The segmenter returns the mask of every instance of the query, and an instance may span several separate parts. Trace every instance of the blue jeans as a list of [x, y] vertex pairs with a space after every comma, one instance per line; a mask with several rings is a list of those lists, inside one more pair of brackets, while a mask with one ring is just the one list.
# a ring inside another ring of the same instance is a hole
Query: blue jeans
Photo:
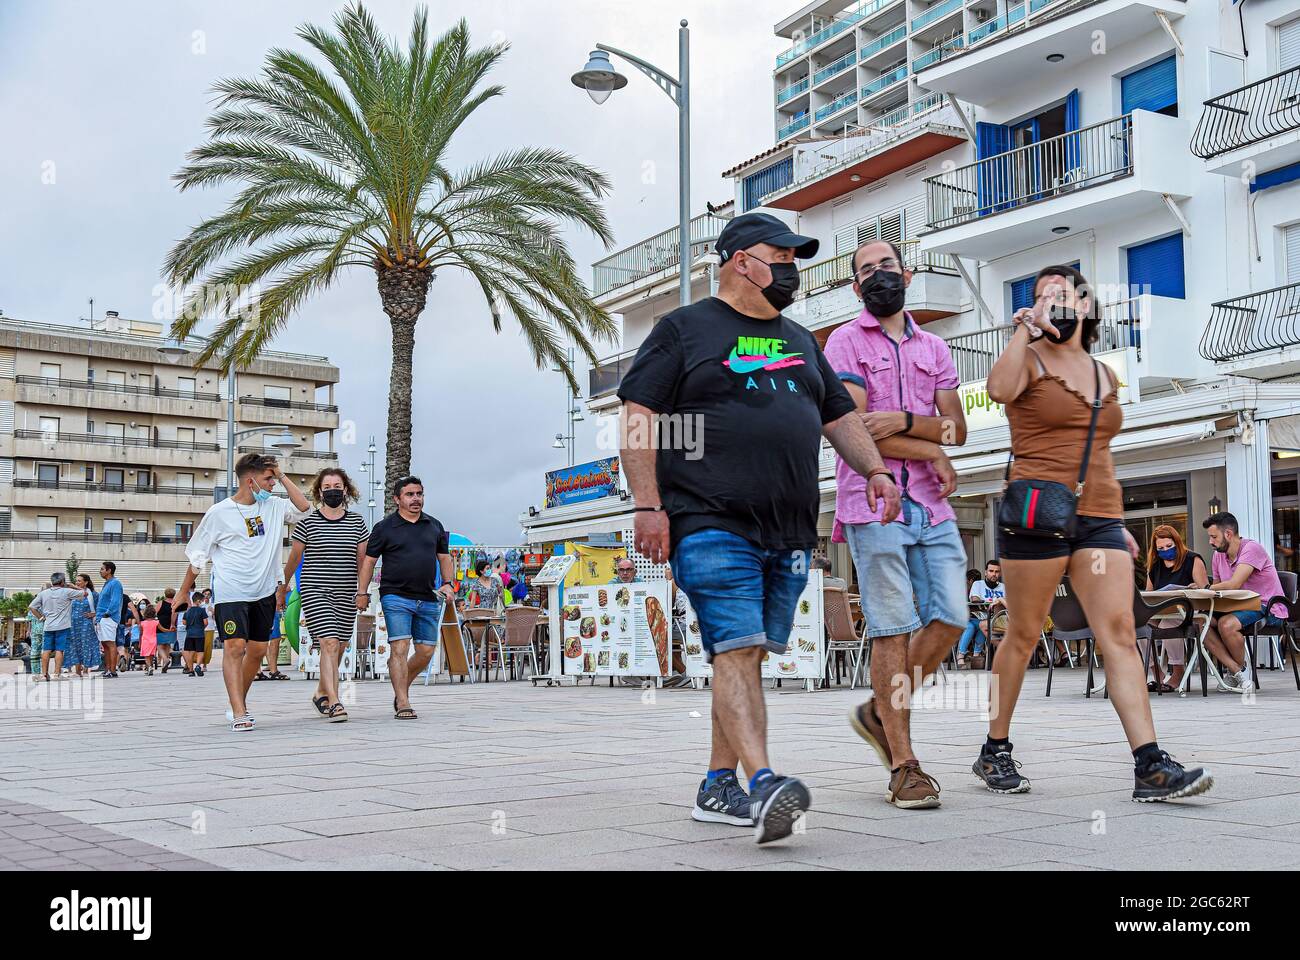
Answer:
[[982, 653], [985, 643], [985, 638], [980, 626], [983, 621], [973, 618], [968, 623], [961, 636], [957, 649], [958, 655], [964, 655], [970, 651], [972, 644], [974, 645], [974, 653]]
[[970, 620], [964, 576], [968, 560], [955, 520], [932, 525], [924, 508], [905, 497], [903, 513], [892, 523], [845, 524], [843, 528], [862, 589], [862, 609], [868, 624], [868, 637], [908, 635], [935, 621], [962, 628]]
[[806, 587], [810, 550], [766, 550], [735, 534], [719, 529], [705, 529], [684, 537], [672, 550], [671, 563], [675, 582], [688, 595], [699, 622], [703, 647], [709, 662], [718, 654], [753, 647], [764, 647], [773, 654], [786, 652], [798, 598]]
[[411, 638], [416, 644], [433, 645], [437, 643], [443, 603], [439, 601], [416, 600], [393, 594], [381, 596], [381, 604], [390, 643]]

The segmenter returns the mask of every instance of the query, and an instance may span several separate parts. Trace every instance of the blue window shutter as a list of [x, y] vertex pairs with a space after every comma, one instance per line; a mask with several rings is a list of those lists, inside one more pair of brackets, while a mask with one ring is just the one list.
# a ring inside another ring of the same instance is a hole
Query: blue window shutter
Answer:
[[1300, 178], [1300, 163], [1295, 163], [1258, 175], [1251, 183], [1249, 189], [1251, 193], [1292, 182]]
[[1138, 109], [1156, 112], [1177, 104], [1177, 81], [1176, 56], [1171, 56], [1121, 78], [1122, 112], [1128, 114]]
[[1185, 299], [1185, 278], [1183, 236], [1179, 233], [1168, 237], [1131, 247], [1127, 251], [1128, 275], [1130, 289], [1158, 296]]
[[744, 182], [745, 211], [761, 206], [764, 197], [788, 186], [793, 182], [793, 157], [791, 156], [756, 173], [746, 177]]
[[[1014, 182], [1012, 167], [1008, 161], [993, 161], [980, 164], [977, 169], [977, 191], [981, 217], [993, 211], [993, 204], [1007, 197], [1011, 190]], [[987, 160], [1012, 150], [1013, 132], [1010, 126], [982, 123], [977, 123], [976, 147], [978, 160]], [[1005, 205], [996, 208], [1005, 209]]]
[[1036, 275], [1032, 275], [1010, 283], [1011, 291], [1011, 307], [1013, 313], [1021, 308], [1032, 307], [1034, 300], [1034, 292]]
[[1068, 96], [1065, 103], [1065, 130], [1069, 132], [1079, 130], [1081, 123], [1079, 89], [1075, 88]]

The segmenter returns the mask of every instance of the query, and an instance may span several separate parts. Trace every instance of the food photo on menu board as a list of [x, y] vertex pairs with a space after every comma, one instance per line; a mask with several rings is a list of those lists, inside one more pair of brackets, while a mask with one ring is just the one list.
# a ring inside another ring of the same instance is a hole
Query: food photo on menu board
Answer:
[[[807, 586], [797, 601], [791, 633], [785, 651], [778, 653], [766, 652], [761, 664], [763, 678], [817, 679], [824, 674], [823, 634], [824, 614], [822, 600], [822, 571], [816, 570], [810, 572]], [[697, 616], [687, 597], [684, 631], [683, 657], [688, 677], [712, 677], [712, 668], [705, 655]]]
[[563, 635], [564, 673], [610, 676], [668, 676], [670, 663], [670, 625], [666, 614], [668, 585], [665, 581], [573, 588], [566, 589], [561, 615]]

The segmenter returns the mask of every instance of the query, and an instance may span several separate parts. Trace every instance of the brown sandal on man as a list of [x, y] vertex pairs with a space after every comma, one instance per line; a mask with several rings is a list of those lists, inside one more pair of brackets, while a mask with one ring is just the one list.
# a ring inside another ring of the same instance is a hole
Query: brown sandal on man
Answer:
[[397, 698], [394, 698], [393, 704], [395, 713], [395, 719], [400, 720], [415, 720], [419, 718], [416, 713], [411, 707], [398, 709], [397, 704]]

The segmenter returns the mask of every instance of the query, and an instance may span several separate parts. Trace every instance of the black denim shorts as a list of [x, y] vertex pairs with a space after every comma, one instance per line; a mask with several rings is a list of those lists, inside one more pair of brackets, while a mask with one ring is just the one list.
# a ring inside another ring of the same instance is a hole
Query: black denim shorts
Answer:
[[998, 554], [1001, 559], [1020, 560], [1039, 560], [1065, 557], [1083, 549], [1110, 549], [1128, 552], [1128, 544], [1124, 535], [1125, 527], [1121, 519], [1078, 515], [1075, 535], [1070, 538], [1047, 537], [1013, 533], [1000, 528], [998, 535]]

